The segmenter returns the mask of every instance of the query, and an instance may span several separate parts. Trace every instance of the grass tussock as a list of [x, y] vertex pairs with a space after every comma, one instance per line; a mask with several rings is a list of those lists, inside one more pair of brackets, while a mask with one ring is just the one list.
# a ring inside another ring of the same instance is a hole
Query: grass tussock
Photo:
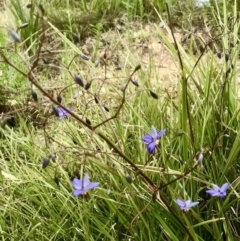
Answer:
[[[59, 1], [33, 3], [27, 6], [18, 1], [13, 1], [11, 7], [15, 28], [11, 23], [1, 26], [0, 39], [0, 94], [1, 127], [0, 132], [0, 185], [2, 194], [0, 200], [0, 232], [3, 240], [147, 240], [190, 240], [195, 241], [238, 240], [240, 234], [238, 213], [239, 201], [239, 153], [240, 149], [238, 71], [238, 39], [239, 23], [237, 19], [237, 2], [229, 9], [225, 0], [218, 5], [214, 2], [200, 8], [188, 0], [185, 4], [191, 15], [186, 20], [179, 1], [166, 4], [153, 1], [95, 1], [67, 1], [66, 5]], [[99, 17], [91, 25], [87, 38], [82, 38], [80, 29], [83, 24], [74, 20], [83, 12]], [[201, 35], [201, 27], [194, 23], [195, 17], [191, 9], [203, 14], [204, 34]], [[109, 30], [104, 27], [111, 17], [113, 24]], [[195, 26], [197, 30], [180, 29], [185, 26]], [[177, 23], [173, 11], [179, 12]], [[76, 9], [80, 9], [77, 15], [73, 14]], [[132, 22], [135, 18], [142, 22]]]

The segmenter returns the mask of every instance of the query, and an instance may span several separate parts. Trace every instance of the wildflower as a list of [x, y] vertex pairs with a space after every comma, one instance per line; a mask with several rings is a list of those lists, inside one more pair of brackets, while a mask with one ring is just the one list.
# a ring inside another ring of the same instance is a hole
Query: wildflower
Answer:
[[59, 119], [62, 120], [67, 117], [72, 110], [71, 108], [67, 111], [60, 107], [58, 107], [57, 110]]
[[153, 125], [151, 128], [151, 130], [150, 134], [145, 135], [142, 139], [147, 145], [148, 152], [151, 154], [153, 153], [155, 149], [157, 144], [158, 144], [158, 139], [159, 139], [165, 134], [166, 130], [167, 129], [164, 129], [157, 133], [156, 129]]
[[213, 185], [212, 184], [213, 188], [206, 191], [206, 192], [212, 196], [223, 197], [227, 196], [226, 195], [226, 190], [228, 189], [229, 185], [228, 183], [224, 183], [221, 187], [218, 187], [218, 186], [214, 184]]
[[20, 37], [15, 31], [11, 30], [10, 31], [10, 35], [15, 42], [20, 42], [21, 41]]
[[199, 202], [193, 202], [190, 200], [185, 201], [178, 199], [174, 201], [177, 203], [181, 210], [188, 211], [190, 208], [195, 206], [199, 204]]
[[89, 180], [89, 175], [87, 174], [85, 174], [84, 178], [82, 179], [84, 180], [82, 180], [75, 178], [73, 179], [71, 183], [72, 183], [73, 187], [76, 189], [73, 194], [76, 196], [82, 195], [86, 193], [89, 190], [93, 189], [98, 186], [99, 186], [99, 182], [92, 182], [92, 184]]

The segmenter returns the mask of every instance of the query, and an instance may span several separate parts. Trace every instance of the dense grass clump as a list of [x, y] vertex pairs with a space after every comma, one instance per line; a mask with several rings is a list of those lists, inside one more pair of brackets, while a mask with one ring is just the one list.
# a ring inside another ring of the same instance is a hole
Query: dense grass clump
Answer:
[[[201, 28], [191, 20], [188, 24], [183, 16], [182, 5], [177, 1], [97, 1], [69, 1], [33, 2], [26, 6], [20, 1], [12, 1], [11, 9], [16, 26], [1, 26], [0, 41], [1, 80], [0, 89], [1, 96], [0, 163], [1, 167], [0, 232], [3, 240], [147, 240], [190, 240], [195, 241], [238, 240], [240, 235], [239, 220], [239, 154], [240, 148], [238, 82], [238, 39], [239, 23], [237, 17], [237, 2], [229, 10], [225, 0], [220, 4], [211, 1], [209, 5], [198, 8], [192, 0], [184, 3], [189, 9], [190, 19], [194, 20], [194, 10], [203, 13], [203, 23], [207, 23], [201, 36]], [[87, 38], [82, 38], [77, 26], [81, 25], [72, 14], [77, 8], [79, 13], [97, 16], [97, 21], [93, 22]], [[196, 30], [179, 30], [184, 24], [195, 26]], [[110, 20], [115, 23], [107, 29], [103, 23]], [[173, 11], [180, 12], [178, 25], [174, 16]], [[60, 21], [67, 16], [67, 22]], [[54, 21], [59, 15], [59, 23]], [[131, 21], [139, 19], [140, 23]]]

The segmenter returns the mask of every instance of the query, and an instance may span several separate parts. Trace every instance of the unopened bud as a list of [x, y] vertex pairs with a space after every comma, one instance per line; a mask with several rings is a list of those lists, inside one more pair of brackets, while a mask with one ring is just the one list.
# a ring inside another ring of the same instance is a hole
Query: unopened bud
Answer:
[[15, 31], [11, 30], [10, 31], [10, 35], [15, 42], [20, 42], [20, 37]]
[[125, 176], [127, 182], [130, 184], [132, 183], [132, 179], [130, 175], [127, 173]]
[[217, 56], [220, 60], [222, 56], [220, 51], [219, 53], [218, 51]]
[[91, 121], [87, 118], [86, 119], [86, 123], [89, 125], [91, 125]]
[[138, 87], [139, 87], [139, 82], [138, 84], [137, 80], [131, 79], [132, 84]]
[[88, 81], [85, 86], [85, 90], [87, 90], [91, 87], [92, 81]]
[[38, 97], [36, 92], [32, 91], [32, 98], [37, 102], [38, 101]]
[[229, 60], [230, 56], [228, 53], [226, 54], [225, 55], [225, 61], [227, 62]]
[[75, 82], [81, 86], [81, 87], [85, 87], [84, 86], [82, 79], [77, 75], [75, 75]]
[[109, 108], [105, 106], [103, 106], [106, 111], [109, 112]]
[[81, 53], [81, 58], [87, 61], [90, 59], [86, 56], [87, 55], [82, 54]]
[[45, 157], [42, 163], [42, 168], [44, 169], [48, 166], [49, 162], [49, 158], [47, 157]]
[[158, 95], [157, 94], [150, 90], [150, 94], [154, 99], [158, 99]]
[[59, 94], [57, 97], [57, 100], [60, 104], [62, 102], [62, 98]]
[[18, 27], [20, 28], [18, 29], [22, 29], [25, 28], [30, 24], [26, 23], [24, 23]]

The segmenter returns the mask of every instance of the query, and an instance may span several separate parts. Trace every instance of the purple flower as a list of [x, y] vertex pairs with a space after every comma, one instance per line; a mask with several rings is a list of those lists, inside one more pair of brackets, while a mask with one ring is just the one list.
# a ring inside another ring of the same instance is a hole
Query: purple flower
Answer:
[[190, 208], [195, 206], [199, 204], [199, 202], [193, 202], [190, 200], [185, 201], [178, 199], [174, 201], [177, 203], [181, 210], [188, 211]]
[[212, 196], [223, 197], [227, 196], [226, 195], [226, 190], [228, 189], [229, 185], [228, 183], [224, 183], [221, 187], [216, 186], [218, 185], [212, 184], [213, 188], [206, 191], [206, 192]]
[[72, 108], [71, 108], [67, 111], [60, 107], [57, 108], [58, 114], [58, 116], [60, 120], [62, 120], [67, 117], [72, 110]]
[[155, 149], [157, 144], [158, 144], [158, 139], [159, 139], [165, 134], [166, 130], [167, 129], [164, 129], [157, 133], [156, 129], [153, 125], [151, 128], [151, 130], [150, 134], [145, 135], [142, 139], [147, 145], [148, 152], [151, 154], [153, 153]]
[[83, 179], [84, 180], [82, 180], [75, 178], [73, 179], [71, 183], [72, 183], [73, 187], [76, 189], [73, 193], [73, 195], [77, 196], [85, 194], [88, 190], [94, 189], [95, 187], [99, 186], [99, 182], [92, 182], [92, 184], [89, 180], [89, 175], [87, 174], [86, 173]]

